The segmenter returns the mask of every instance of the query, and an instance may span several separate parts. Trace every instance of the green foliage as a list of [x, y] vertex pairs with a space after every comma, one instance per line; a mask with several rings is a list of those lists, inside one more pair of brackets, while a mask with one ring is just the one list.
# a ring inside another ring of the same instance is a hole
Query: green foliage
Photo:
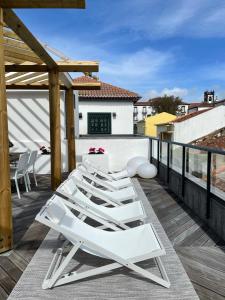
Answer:
[[178, 105], [180, 105], [183, 103], [181, 98], [173, 96], [169, 96], [165, 95], [163, 97], [159, 97], [155, 98], [150, 101], [156, 113], [166, 112], [175, 115], [178, 107]]

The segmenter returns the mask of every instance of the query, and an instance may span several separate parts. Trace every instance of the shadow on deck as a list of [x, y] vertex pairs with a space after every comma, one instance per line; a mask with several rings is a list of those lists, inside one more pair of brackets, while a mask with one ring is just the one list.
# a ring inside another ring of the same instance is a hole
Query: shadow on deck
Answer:
[[[225, 257], [224, 248], [225, 244], [197, 218], [180, 202], [162, 185], [156, 180], [147, 180], [139, 179], [143, 189], [163, 227], [181, 260], [182, 263], [200, 298], [205, 300], [210, 299], [225, 299], [225, 289], [224, 285], [225, 279]], [[17, 199], [16, 194], [13, 195], [14, 236], [15, 247], [14, 250], [0, 257], [0, 300], [6, 299], [35, 253], [40, 244], [46, 235], [48, 230], [45, 226], [33, 221], [35, 216], [46, 201], [51, 196], [50, 185], [50, 181], [48, 176], [42, 176], [38, 178], [39, 185], [38, 188], [34, 188], [32, 193], [24, 194], [21, 200]]]

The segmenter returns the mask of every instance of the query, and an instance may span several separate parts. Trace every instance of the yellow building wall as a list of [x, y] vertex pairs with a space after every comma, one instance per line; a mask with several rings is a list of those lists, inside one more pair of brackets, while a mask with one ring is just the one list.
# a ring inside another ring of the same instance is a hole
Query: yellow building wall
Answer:
[[150, 136], [157, 137], [157, 129], [156, 125], [159, 124], [170, 122], [176, 119], [176, 116], [165, 112], [161, 113], [160, 113], [153, 116], [147, 117], [145, 120], [145, 134], [146, 136]]

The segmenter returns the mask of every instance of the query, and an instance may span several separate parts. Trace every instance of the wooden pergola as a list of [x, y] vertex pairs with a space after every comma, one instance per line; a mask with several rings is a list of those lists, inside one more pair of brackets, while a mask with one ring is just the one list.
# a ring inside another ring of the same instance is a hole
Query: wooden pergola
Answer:
[[67, 72], [98, 72], [99, 66], [97, 62], [89, 61], [77, 61], [65, 60], [55, 61], [45, 48], [34, 36], [18, 17], [12, 9], [15, 8], [76, 8], [81, 9], [85, 8], [85, 0], [0, 0], [0, 175], [0, 253], [4, 252], [12, 248], [13, 244], [11, 197], [11, 189], [9, 159], [9, 150], [8, 127], [7, 105], [6, 90], [13, 89], [49, 90], [50, 135], [51, 151], [51, 181], [52, 189], [55, 190], [61, 181], [61, 147], [60, 124], [60, 90], [65, 90], [65, 101], [67, 121], [66, 121], [68, 144], [68, 161], [69, 171], [75, 168], [76, 163], [75, 152], [74, 119], [74, 99], [73, 90], [92, 89], [100, 89], [100, 83], [83, 83], [75, 84], [70, 76]]

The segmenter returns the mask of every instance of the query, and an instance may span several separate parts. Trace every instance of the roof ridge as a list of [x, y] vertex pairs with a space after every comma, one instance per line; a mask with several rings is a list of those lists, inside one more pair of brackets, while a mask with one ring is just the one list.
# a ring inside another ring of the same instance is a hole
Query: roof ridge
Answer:
[[[116, 86], [99, 80], [101, 84], [101, 89], [99, 90], [85, 90], [79, 91], [79, 94], [81, 98], [105, 98], [122, 99], [122, 98], [127, 100], [131, 99], [132, 101], [136, 101], [140, 99], [141, 98], [139, 94], [135, 92], [130, 91], [130, 90], [119, 87]], [[89, 76], [79, 76], [81, 77], [74, 78], [73, 81], [76, 82], [87, 82], [98, 81], [98, 80]]]

